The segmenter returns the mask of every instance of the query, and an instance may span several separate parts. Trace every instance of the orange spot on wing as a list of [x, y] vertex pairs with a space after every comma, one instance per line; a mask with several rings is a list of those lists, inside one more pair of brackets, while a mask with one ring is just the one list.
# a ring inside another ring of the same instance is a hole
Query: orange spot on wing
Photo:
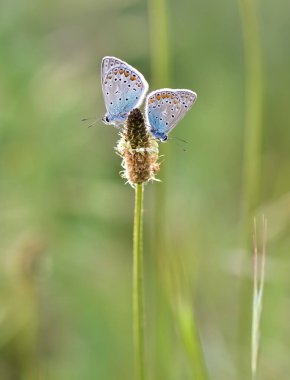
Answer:
[[121, 75], [125, 72], [124, 71], [123, 69], [120, 69], [119, 72]]
[[130, 73], [129, 71], [125, 71], [125, 75], [124, 73], [125, 77], [127, 77], [131, 74]]
[[135, 81], [137, 79], [136, 75], [132, 74], [134, 75], [131, 75], [130, 79], [132, 80], [130, 81]]
[[156, 99], [159, 101], [161, 98], [160, 94], [156, 94]]

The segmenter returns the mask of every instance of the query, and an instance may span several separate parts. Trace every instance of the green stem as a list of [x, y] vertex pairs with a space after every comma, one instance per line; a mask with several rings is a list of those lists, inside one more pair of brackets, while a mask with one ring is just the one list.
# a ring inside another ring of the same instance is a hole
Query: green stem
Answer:
[[204, 380], [208, 380], [206, 369], [200, 342], [199, 340], [197, 328], [194, 316], [192, 314], [192, 306], [189, 302], [189, 304], [179, 305], [177, 312], [178, 314], [176, 318], [185, 350], [188, 358], [191, 370], [192, 379]]
[[[166, 274], [164, 270], [164, 266], [168, 250], [168, 240], [164, 220], [168, 220], [167, 216], [168, 210], [168, 181], [170, 165], [170, 144], [163, 144], [160, 146], [161, 154], [165, 156], [165, 160], [162, 164], [162, 170], [159, 177], [162, 181], [158, 185], [154, 187], [154, 208], [151, 226], [153, 247], [152, 248], [152, 263], [153, 275], [151, 285], [153, 290], [152, 295], [152, 299], [155, 319], [154, 320], [154, 340], [150, 350], [154, 367], [155, 378], [164, 379], [169, 378], [170, 372], [168, 364], [171, 360], [171, 336], [170, 334], [172, 321], [169, 312], [169, 307], [165, 292]], [[171, 87], [170, 23], [170, 18], [168, 0], [148, 0], [148, 13], [150, 28], [151, 84], [153, 88]]]
[[262, 312], [263, 302], [263, 294], [265, 279], [266, 252], [267, 234], [267, 219], [263, 218], [263, 229], [262, 246], [261, 263], [259, 259], [258, 246], [258, 241], [256, 221], [254, 219], [254, 232], [253, 236], [254, 248], [254, 261], [253, 265], [254, 269], [253, 274], [253, 296], [252, 319], [252, 343], [251, 362], [252, 380], [256, 380], [256, 376], [258, 361], [258, 356], [260, 345], [260, 329]]
[[151, 47], [152, 69], [152, 81], [155, 86], [163, 86], [165, 87], [169, 85], [170, 73], [169, 41], [170, 40], [169, 29], [169, 22], [167, 2], [166, 0], [148, 0], [149, 10], [150, 23], [151, 37]]
[[143, 209], [142, 211], [143, 197], [143, 184], [137, 184], [135, 188], [135, 203], [134, 224], [133, 247], [133, 318], [134, 340], [135, 368], [136, 373], [135, 380], [145, 380], [144, 357], [144, 327], [143, 304], [143, 270], [142, 247], [142, 217]]
[[[258, 20], [255, 0], [239, 0], [243, 34], [244, 40], [246, 88], [245, 121], [245, 131], [243, 161], [244, 162], [242, 182], [242, 192], [241, 239], [242, 246], [249, 252], [251, 251], [251, 225], [253, 215], [258, 206], [259, 198], [261, 163], [262, 121], [263, 92], [262, 59]], [[249, 378], [248, 354], [250, 343], [249, 327], [251, 323], [250, 305], [249, 301], [251, 297], [251, 285], [249, 279], [242, 279], [241, 288], [241, 305], [239, 333], [240, 333], [240, 349], [238, 354], [238, 358], [240, 365], [241, 379]], [[244, 266], [248, 265], [247, 257], [245, 257]]]
[[262, 130], [262, 117], [263, 89], [262, 66], [262, 58], [259, 34], [258, 20], [256, 12], [255, 1], [251, 0], [239, 0], [244, 40], [245, 61], [246, 71], [246, 98], [245, 121], [244, 157], [243, 180], [243, 195], [242, 220], [244, 236], [248, 236], [249, 231], [251, 231], [252, 220], [251, 217], [258, 204], [260, 181], [260, 170]]
[[[167, 0], [148, 0], [148, 5], [150, 28], [151, 33], [150, 38], [152, 84], [155, 88], [170, 87], [170, 60], [170, 47], [169, 8], [167, 4]], [[167, 243], [166, 234], [163, 221], [166, 219], [167, 184], [170, 152], [170, 144], [162, 144], [160, 148], [166, 159], [162, 166], [162, 173], [160, 173], [162, 181], [155, 188], [155, 208], [153, 226], [155, 251], [160, 255]]]

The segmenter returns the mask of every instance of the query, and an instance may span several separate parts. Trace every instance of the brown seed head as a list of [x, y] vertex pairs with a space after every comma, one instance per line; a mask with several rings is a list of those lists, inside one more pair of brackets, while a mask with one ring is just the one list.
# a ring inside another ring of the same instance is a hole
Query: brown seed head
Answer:
[[143, 116], [140, 110], [136, 108], [131, 111], [126, 122], [126, 124], [121, 134], [121, 138], [117, 147], [117, 151], [123, 159], [122, 164], [124, 168], [123, 177], [127, 179], [129, 183], [133, 186], [136, 184], [144, 183], [154, 179], [159, 170], [158, 157], [158, 143], [151, 136], [146, 127]]

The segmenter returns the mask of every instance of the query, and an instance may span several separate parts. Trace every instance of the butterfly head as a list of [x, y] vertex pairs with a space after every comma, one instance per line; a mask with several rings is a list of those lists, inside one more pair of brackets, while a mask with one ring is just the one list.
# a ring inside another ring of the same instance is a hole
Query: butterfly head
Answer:
[[165, 142], [168, 140], [168, 136], [164, 134], [164, 135], [159, 138], [160, 141], [164, 143]]
[[108, 115], [109, 114], [105, 114], [103, 118], [102, 117], [102, 122], [103, 120], [104, 124], [108, 125], [111, 124], [110, 119]]
[[111, 114], [107, 113], [103, 116], [102, 121], [107, 125], [112, 125], [116, 127], [123, 125], [127, 118], [127, 114], [123, 114], [118, 116], [118, 117], [110, 115]]
[[163, 143], [167, 141], [168, 139], [168, 137], [166, 133], [158, 132], [159, 131], [154, 131], [154, 134], [151, 130], [153, 137], [154, 135], [154, 139], [155, 138], [161, 142], [163, 142]]

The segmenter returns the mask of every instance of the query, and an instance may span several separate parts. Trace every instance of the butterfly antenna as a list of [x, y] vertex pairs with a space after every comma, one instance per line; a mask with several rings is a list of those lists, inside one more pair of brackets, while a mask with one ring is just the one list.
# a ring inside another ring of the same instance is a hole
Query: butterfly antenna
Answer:
[[175, 139], [183, 143], [189, 144], [189, 142], [185, 140], [175, 136], [170, 137], [173, 139]]
[[101, 118], [94, 119], [92, 118], [84, 118], [80, 120], [83, 122], [90, 121], [88, 122], [92, 121], [91, 124], [90, 124], [86, 127], [90, 128], [97, 125], [97, 123], [101, 120], [103, 119]]
[[184, 152], [187, 152], [187, 148], [186, 150], [181, 144], [178, 144], [178, 142], [189, 144], [188, 143], [187, 141], [174, 136], [167, 138], [170, 140], [176, 140], [178, 146], [181, 147]]

